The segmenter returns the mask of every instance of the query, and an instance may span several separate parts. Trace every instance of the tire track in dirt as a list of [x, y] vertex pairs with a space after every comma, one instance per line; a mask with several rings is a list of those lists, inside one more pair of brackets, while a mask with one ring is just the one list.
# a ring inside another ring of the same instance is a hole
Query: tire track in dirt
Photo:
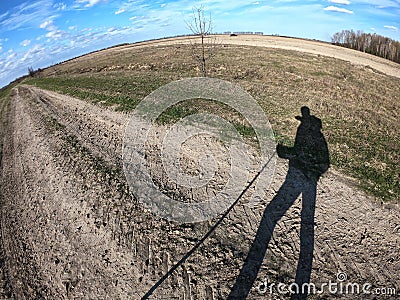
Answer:
[[[4, 143], [2, 174], [2, 243], [4, 251], [5, 273], [16, 298], [23, 299], [43, 298], [48, 299], [91, 299], [95, 298], [138, 299], [167, 271], [171, 264], [179, 260], [209, 228], [213, 221], [196, 224], [179, 225], [159, 219], [143, 209], [129, 193], [121, 167], [122, 142], [127, 115], [102, 108], [74, 98], [24, 85], [14, 90]], [[346, 272], [350, 282], [369, 282], [377, 287], [400, 287], [399, 261], [400, 231], [399, 209], [397, 204], [380, 204], [354, 187], [346, 177], [331, 171], [319, 181], [317, 198], [314, 259], [312, 281], [316, 283], [334, 281], [338, 271]], [[264, 209], [276, 193], [284, 180], [287, 170], [286, 161], [278, 160], [276, 174], [270, 189], [263, 201], [253, 208], [240, 203], [228, 216], [216, 231], [184, 265], [154, 293], [154, 299], [224, 299], [228, 295], [253, 240]], [[265, 299], [266, 295], [259, 295], [255, 287], [267, 276], [271, 282], [293, 282], [299, 249], [299, 235], [301, 202], [299, 198], [281, 220], [275, 230], [260, 272], [248, 299]], [[156, 180], [164, 180], [157, 163], [149, 163]], [[150, 157], [156, 156], [157, 145], [149, 145]], [[351, 299], [371, 299], [365, 295], [357, 296], [352, 295]], [[275, 299], [286, 297], [274, 294]], [[206, 190], [198, 195], [208, 195]]]
[[113, 279], [116, 274], [104, 265], [101, 255], [110, 250], [110, 259], [114, 259], [117, 265], [128, 265], [126, 254], [118, 252], [109, 235], [103, 232], [101, 228], [93, 228], [89, 217], [90, 211], [80, 200], [84, 193], [62, 169], [56, 160], [64, 158], [53, 152], [57, 148], [49, 149], [52, 145], [41, 134], [42, 120], [34, 119], [40, 112], [31, 108], [38, 103], [25, 103], [18, 93], [14, 99], [13, 108], [13, 132], [12, 161], [8, 162], [6, 154], [4, 167], [13, 170], [13, 179], [4, 178], [8, 184], [4, 197], [8, 200], [4, 209], [7, 213], [5, 227], [10, 230], [2, 239], [10, 242], [8, 254], [14, 255], [10, 260], [10, 276], [14, 281], [13, 290], [18, 298], [57, 298], [61, 299], [70, 297], [73, 289], [76, 296], [85, 294], [103, 296], [110, 292], [115, 295], [128, 296], [123, 292], [125, 288], [123, 280], [118, 287], [114, 287]]

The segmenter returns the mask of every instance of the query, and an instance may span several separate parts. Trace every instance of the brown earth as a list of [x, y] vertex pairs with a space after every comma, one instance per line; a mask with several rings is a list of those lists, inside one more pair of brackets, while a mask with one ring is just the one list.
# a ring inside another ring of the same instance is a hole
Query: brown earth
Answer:
[[[223, 35], [216, 36], [217, 43], [246, 46], [254, 46], [290, 50], [335, 58], [350, 62], [355, 65], [369, 67], [372, 72], [375, 70], [394, 77], [400, 78], [400, 65], [389, 60], [366, 53], [318, 41], [284, 37], [271, 36], [241, 35], [234, 37]], [[178, 38], [173, 38], [150, 41], [143, 42], [112, 48], [86, 55], [74, 60], [72, 63], [80, 65], [86, 61], [90, 61], [99, 56], [126, 51], [130, 51], [133, 48], [138, 48], [152, 46], [164, 46], [171, 45], [188, 44], [197, 39], [194, 37], [182, 37]]]
[[[7, 116], [2, 163], [2, 192], [1, 225], [4, 299], [11, 296], [20, 299], [138, 299], [206, 233], [215, 220], [196, 224], [179, 225], [158, 218], [142, 208], [129, 193], [122, 169], [121, 153], [124, 128], [129, 116], [70, 97], [28, 86], [14, 88]], [[336, 280], [337, 272], [346, 272], [349, 281], [361, 284], [368, 282], [375, 287], [400, 288], [400, 213], [398, 204], [382, 204], [354, 187], [351, 179], [329, 170], [319, 181], [318, 186], [315, 222], [315, 245], [311, 281], [317, 284]], [[252, 208], [241, 201], [211, 236], [180, 268], [155, 291], [151, 299], [225, 299], [233, 285], [256, 233], [264, 208], [274, 196], [284, 180], [287, 170], [287, 162], [278, 158], [275, 177], [269, 191], [260, 204]], [[279, 295], [260, 295], [256, 288], [266, 276], [270, 282], [293, 283], [299, 250], [299, 235], [301, 199], [297, 199], [276, 227], [263, 264], [248, 299], [286, 298]], [[375, 299], [376, 295], [349, 295], [347, 299]], [[328, 299], [336, 297], [327, 294], [310, 297], [314, 299]], [[154, 154], [157, 145], [149, 145], [150, 157]], [[387, 62], [389, 72], [399, 72]]]

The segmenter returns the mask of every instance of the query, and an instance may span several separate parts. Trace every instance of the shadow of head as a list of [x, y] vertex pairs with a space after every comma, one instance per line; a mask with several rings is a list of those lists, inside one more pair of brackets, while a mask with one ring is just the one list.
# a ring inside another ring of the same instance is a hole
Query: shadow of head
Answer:
[[302, 108], [301, 106], [301, 112], [302, 116], [297, 116], [295, 117], [298, 121], [299, 119], [301, 122], [304, 117], [305, 119], [310, 118], [311, 114], [310, 116], [310, 110], [307, 106], [303, 106]]

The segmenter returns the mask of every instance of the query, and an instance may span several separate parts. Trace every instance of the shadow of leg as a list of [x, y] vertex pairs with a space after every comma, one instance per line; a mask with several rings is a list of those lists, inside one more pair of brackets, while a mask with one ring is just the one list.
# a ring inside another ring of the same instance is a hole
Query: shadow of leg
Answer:
[[316, 182], [310, 180], [306, 180], [303, 185], [302, 196], [301, 226], [300, 233], [300, 252], [296, 274], [296, 283], [299, 288], [299, 294], [292, 295], [291, 300], [304, 300], [307, 298], [312, 268], [313, 253], [314, 247], [314, 223], [316, 199]]
[[243, 266], [227, 299], [246, 299], [253, 285], [264, 259], [266, 251], [274, 229], [277, 223], [291, 206], [303, 190], [301, 179], [299, 183], [299, 171], [289, 168], [285, 181], [279, 190], [277, 194], [268, 205], [265, 210], [258, 228], [256, 235]]

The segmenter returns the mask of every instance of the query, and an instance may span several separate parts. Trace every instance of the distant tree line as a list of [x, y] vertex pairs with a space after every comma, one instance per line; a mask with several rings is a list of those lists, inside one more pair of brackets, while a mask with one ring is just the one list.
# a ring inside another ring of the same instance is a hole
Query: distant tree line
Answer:
[[333, 44], [361, 51], [385, 58], [391, 60], [395, 62], [400, 63], [400, 42], [387, 37], [382, 36], [377, 34], [365, 33], [361, 31], [356, 32], [352, 30], [345, 30], [336, 33], [332, 36], [331, 41]]

